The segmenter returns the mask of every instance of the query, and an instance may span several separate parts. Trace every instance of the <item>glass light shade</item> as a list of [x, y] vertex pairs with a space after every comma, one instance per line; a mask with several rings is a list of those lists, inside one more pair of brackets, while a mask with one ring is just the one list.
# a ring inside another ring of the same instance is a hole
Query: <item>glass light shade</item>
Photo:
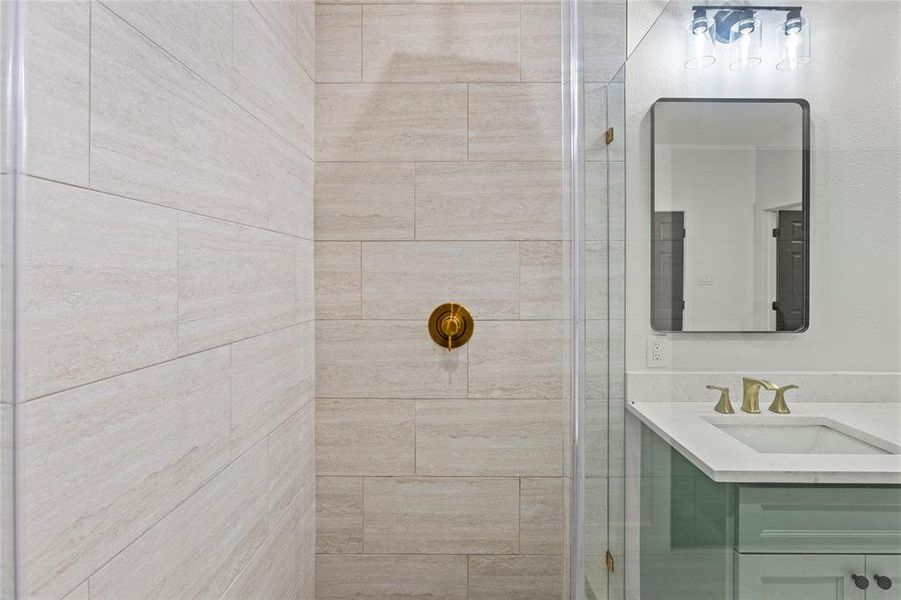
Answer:
[[714, 44], [711, 35], [711, 29], [712, 23], [707, 19], [707, 27], [702, 31], [697, 30], [699, 19], [692, 19], [687, 26], [686, 34], [685, 57], [684, 67], [688, 69], [699, 69], [711, 66], [715, 61], [715, 53]]
[[[786, 71], [795, 69], [805, 66], [810, 60], [810, 26], [806, 18], [799, 17], [792, 24], [784, 23], [780, 28], [781, 61], [777, 64], [777, 70]], [[800, 28], [797, 27], [800, 20]]]
[[730, 28], [730, 70], [744, 70], [753, 68], [761, 64], [762, 36], [762, 24], [759, 18], [748, 18], [737, 22]]

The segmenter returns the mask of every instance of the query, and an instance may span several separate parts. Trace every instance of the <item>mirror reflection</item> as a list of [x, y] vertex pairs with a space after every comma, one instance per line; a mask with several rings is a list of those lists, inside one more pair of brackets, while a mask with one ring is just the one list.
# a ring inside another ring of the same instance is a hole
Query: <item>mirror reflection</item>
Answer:
[[804, 100], [661, 99], [652, 107], [652, 191], [651, 255], [652, 327], [659, 332], [801, 332], [809, 322], [808, 278], [809, 252], [809, 108]]

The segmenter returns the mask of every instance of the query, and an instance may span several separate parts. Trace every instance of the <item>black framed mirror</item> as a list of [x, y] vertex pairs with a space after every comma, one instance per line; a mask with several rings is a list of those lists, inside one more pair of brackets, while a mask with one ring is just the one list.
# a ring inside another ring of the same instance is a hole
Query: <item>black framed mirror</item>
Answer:
[[659, 332], [804, 332], [809, 325], [810, 245], [810, 110], [807, 101], [799, 99], [661, 98], [651, 107], [651, 327]]

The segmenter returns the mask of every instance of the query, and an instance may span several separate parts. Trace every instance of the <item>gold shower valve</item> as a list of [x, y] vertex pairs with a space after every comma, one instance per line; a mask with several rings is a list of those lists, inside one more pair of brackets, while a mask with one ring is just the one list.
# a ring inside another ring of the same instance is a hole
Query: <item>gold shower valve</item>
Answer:
[[429, 319], [428, 326], [429, 332], [434, 342], [450, 351], [467, 343], [474, 330], [474, 321], [468, 310], [463, 306], [457, 303], [445, 303], [434, 309]]

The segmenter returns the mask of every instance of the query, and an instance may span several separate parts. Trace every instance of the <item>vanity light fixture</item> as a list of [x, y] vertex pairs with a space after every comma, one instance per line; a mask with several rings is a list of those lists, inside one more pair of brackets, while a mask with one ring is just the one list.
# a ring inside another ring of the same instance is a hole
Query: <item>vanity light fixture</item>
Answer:
[[785, 19], [779, 30], [780, 59], [776, 68], [783, 71], [799, 68], [810, 61], [810, 27], [808, 22], [801, 14], [802, 8], [797, 6], [748, 6], [742, 7], [710, 5], [697, 5], [692, 7], [692, 15], [687, 28], [684, 66], [690, 69], [697, 69], [711, 66], [715, 61], [715, 44], [729, 47], [729, 67], [733, 70], [744, 70], [753, 68], [762, 63], [763, 24], [757, 13], [763, 12], [785, 12]]

